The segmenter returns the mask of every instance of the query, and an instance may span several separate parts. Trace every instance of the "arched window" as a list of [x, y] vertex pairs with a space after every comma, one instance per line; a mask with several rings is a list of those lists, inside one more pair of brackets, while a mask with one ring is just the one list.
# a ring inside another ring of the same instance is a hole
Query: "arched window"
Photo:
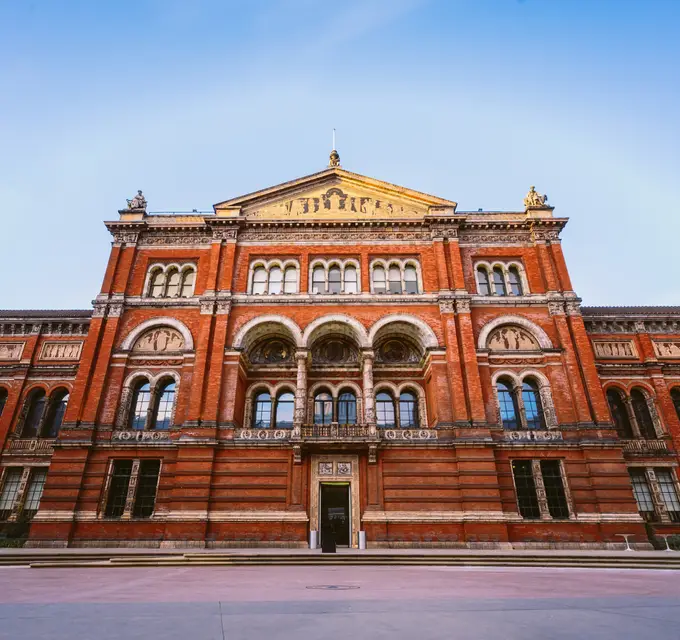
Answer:
[[4, 408], [6, 404], [8, 396], [8, 391], [4, 388], [0, 388], [0, 416], [1, 416], [4, 410]]
[[613, 420], [620, 438], [629, 439], [634, 439], [634, 434], [621, 392], [614, 389], [609, 389], [606, 394]]
[[150, 293], [151, 297], [163, 297], [164, 293], [165, 283], [165, 275], [162, 270], [158, 269], [159, 270], [154, 271], [151, 277]]
[[532, 380], [525, 380], [522, 386], [522, 397], [526, 421], [528, 429], [540, 429], [545, 428], [545, 422], [538, 385]]
[[399, 401], [399, 426], [402, 428], [415, 428], [419, 427], [417, 404], [416, 396], [412, 392], [406, 391], [400, 394]]
[[355, 394], [352, 392], [346, 391], [341, 393], [338, 399], [338, 423], [345, 425], [353, 425], [357, 423], [357, 403]]
[[404, 272], [404, 279], [405, 293], [410, 294], [416, 294], [419, 292], [418, 289], [417, 272], [414, 266], [409, 265], [405, 267]]
[[501, 296], [507, 295], [504, 276], [502, 269], [499, 267], [495, 267], [493, 270], [493, 277], [495, 294]]
[[170, 269], [167, 274], [167, 286], [166, 297], [178, 297], [179, 293], [180, 283], [180, 275], [178, 269]]
[[509, 276], [509, 281], [511, 293], [512, 295], [519, 296], [523, 295], [522, 287], [519, 273], [517, 267], [514, 266], [509, 268], [508, 272]]
[[376, 397], [376, 412], [377, 426], [383, 428], [395, 428], [395, 405], [392, 396], [386, 392], [379, 392]]
[[67, 407], [69, 398], [68, 390], [62, 389], [53, 394], [49, 406], [49, 412], [42, 428], [42, 437], [49, 438], [55, 438], [59, 433]]
[[373, 269], [372, 275], [373, 283], [373, 289], [375, 294], [381, 294], [386, 292], [386, 282], [385, 271], [383, 267], [378, 266]]
[[[671, 391], [671, 396], [676, 413], [680, 420], [680, 388], [675, 387]], [[0, 400], [0, 406], [2, 405], [2, 400]], [[0, 415], [2, 412], [0, 407]], [[6, 391], [5, 393], [5, 399], [6, 397]]]
[[329, 424], [333, 421], [333, 401], [331, 395], [326, 392], [319, 392], [314, 399], [314, 423], [322, 425]]
[[312, 283], [312, 293], [325, 293], [326, 289], [325, 276], [325, 272], [323, 267], [319, 266], [314, 268], [313, 272]]
[[269, 274], [269, 285], [268, 292], [270, 295], [275, 294], [280, 294], [282, 291], [282, 273], [281, 268], [275, 266], [270, 269]]
[[22, 438], [33, 438], [38, 436], [38, 428], [44, 412], [46, 404], [45, 390], [39, 389], [31, 393], [27, 401], [28, 405], [25, 421], [22, 431]]
[[634, 388], [631, 392], [632, 405], [638, 424], [642, 438], [647, 439], [656, 439], [656, 433], [646, 398], [642, 391]]
[[133, 395], [129, 420], [130, 429], [141, 430], [145, 429], [147, 421], [147, 416], [150, 400], [150, 382], [141, 379], [136, 386]]
[[183, 273], [183, 277], [181, 289], [181, 297], [187, 298], [193, 296], [194, 291], [195, 275], [195, 271], [192, 269], [186, 269]]
[[271, 426], [272, 412], [272, 400], [269, 392], [265, 391], [256, 395], [254, 403], [254, 407], [252, 425], [253, 428], [268, 428]]
[[402, 292], [401, 270], [398, 265], [393, 265], [389, 267], [388, 275], [389, 279], [389, 292], [393, 294], [401, 294]]
[[290, 392], [283, 392], [277, 397], [276, 408], [275, 427], [279, 429], [288, 428], [292, 428], [294, 419], [294, 394]]
[[513, 392], [511, 382], [503, 380], [497, 380], [497, 392], [501, 415], [503, 429], [517, 429], [519, 412], [516, 398]]
[[297, 272], [296, 268], [292, 267], [285, 268], [284, 277], [284, 293], [289, 294], [293, 294], [297, 292]]
[[490, 295], [491, 293], [488, 271], [485, 268], [481, 266], [477, 268], [478, 286], [480, 295]]
[[260, 295], [265, 293], [267, 284], [267, 274], [266, 270], [263, 266], [259, 266], [255, 268], [253, 274], [252, 289], [252, 293]]
[[344, 292], [352, 294], [358, 293], [358, 286], [357, 271], [354, 266], [349, 266], [345, 269], [344, 288]]
[[153, 428], [160, 430], [164, 430], [169, 428], [171, 424], [172, 416], [175, 400], [176, 385], [174, 380], [168, 380], [160, 386], [158, 394], [158, 403], [155, 412], [155, 418]]
[[328, 288], [330, 293], [336, 294], [341, 292], [342, 288], [342, 280], [341, 271], [340, 267], [334, 265], [330, 268], [329, 273], [329, 277]]

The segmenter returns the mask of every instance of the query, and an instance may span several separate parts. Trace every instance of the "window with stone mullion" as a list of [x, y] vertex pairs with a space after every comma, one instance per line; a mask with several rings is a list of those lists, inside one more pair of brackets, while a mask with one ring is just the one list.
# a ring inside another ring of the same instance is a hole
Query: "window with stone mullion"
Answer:
[[680, 522], [680, 502], [676, 488], [676, 484], [674, 480], [673, 473], [670, 469], [662, 468], [657, 468], [655, 472], [660, 491], [661, 497], [666, 508], [669, 517], [672, 522]]
[[531, 460], [514, 460], [512, 463], [512, 468], [515, 484], [519, 512], [522, 517], [526, 519], [541, 519], [541, 514]]

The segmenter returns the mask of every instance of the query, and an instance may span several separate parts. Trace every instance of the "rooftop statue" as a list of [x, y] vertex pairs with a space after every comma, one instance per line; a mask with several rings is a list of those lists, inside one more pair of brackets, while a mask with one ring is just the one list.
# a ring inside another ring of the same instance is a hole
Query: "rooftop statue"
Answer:
[[333, 149], [330, 155], [329, 162], [329, 167], [333, 167], [340, 166], [340, 157], [338, 153], [335, 149]]
[[529, 191], [524, 199], [524, 204], [526, 208], [535, 207], [546, 207], [548, 198], [547, 195], [543, 195], [537, 192], [536, 191], [534, 186], [531, 186]]
[[136, 195], [131, 199], [127, 199], [127, 205], [129, 210], [146, 210], [147, 205], [147, 201], [143, 195], [142, 190], [138, 190]]

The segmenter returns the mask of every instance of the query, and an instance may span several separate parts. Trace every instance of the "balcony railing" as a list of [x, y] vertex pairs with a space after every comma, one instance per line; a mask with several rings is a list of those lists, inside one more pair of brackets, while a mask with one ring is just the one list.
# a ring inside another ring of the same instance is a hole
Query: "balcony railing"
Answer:
[[9, 453], [15, 454], [36, 455], [53, 455], [55, 439], [46, 439], [32, 438], [30, 439], [18, 439], [10, 440], [9, 447]]
[[623, 440], [623, 449], [624, 453], [628, 453], [634, 455], [666, 455], [671, 453], [668, 448], [667, 442], [663, 440], [652, 440], [637, 439], [633, 440]]
[[342, 425], [333, 423], [328, 425], [322, 425], [316, 424], [303, 426], [301, 430], [301, 435], [303, 440], [328, 440], [345, 441], [364, 440], [369, 437], [369, 427], [366, 425]]

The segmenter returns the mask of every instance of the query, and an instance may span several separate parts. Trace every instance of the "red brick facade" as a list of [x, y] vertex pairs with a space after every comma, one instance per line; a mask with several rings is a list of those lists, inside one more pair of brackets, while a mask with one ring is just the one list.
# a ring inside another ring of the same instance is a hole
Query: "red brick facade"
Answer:
[[307, 545], [310, 531], [321, 527], [324, 486], [349, 486], [347, 524], [353, 545], [364, 530], [369, 545], [599, 545], [622, 542], [621, 533], [646, 543], [649, 533], [680, 532], [676, 468], [679, 442], [680, 376], [680, 308], [582, 308], [570, 280], [558, 237], [566, 222], [541, 202], [518, 212], [458, 212], [454, 203], [335, 168], [217, 205], [213, 215], [148, 215], [144, 209], [128, 209], [107, 225], [113, 236], [111, 256], [92, 312], [0, 312], [0, 441], [3, 445], [0, 511], [6, 528], [23, 523], [32, 546], [144, 545], [155, 546]]

